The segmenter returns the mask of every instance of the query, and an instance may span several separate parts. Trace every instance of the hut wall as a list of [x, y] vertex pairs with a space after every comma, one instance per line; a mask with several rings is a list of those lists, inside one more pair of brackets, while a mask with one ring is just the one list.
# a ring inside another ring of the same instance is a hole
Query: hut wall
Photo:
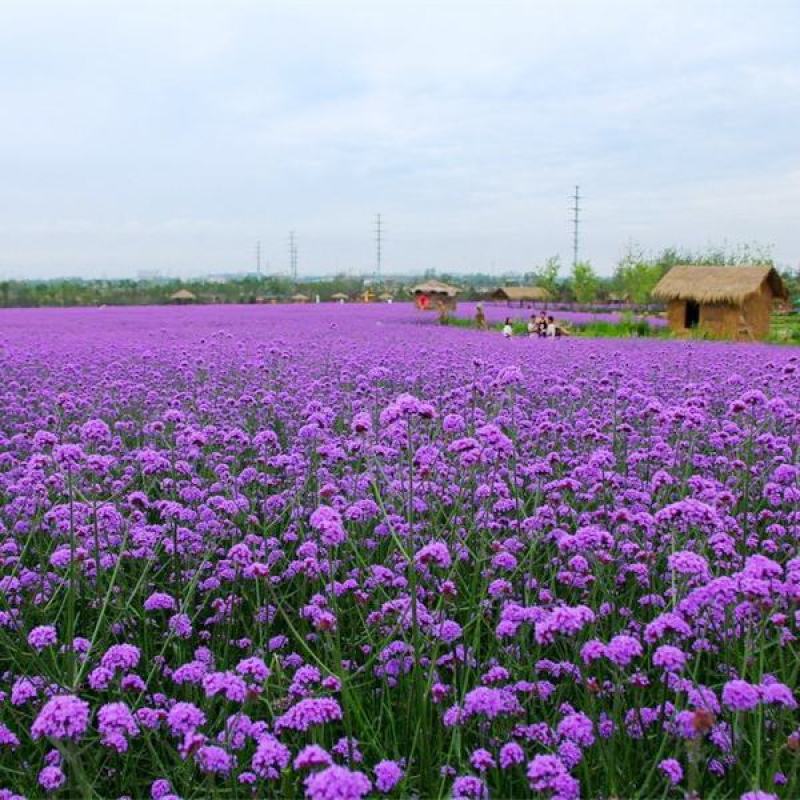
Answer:
[[685, 315], [685, 302], [681, 300], [671, 300], [667, 305], [666, 314], [669, 327], [674, 333], [678, 334], [687, 333], [684, 327]]
[[706, 303], [700, 305], [700, 311], [699, 330], [715, 338], [736, 338], [739, 327], [740, 308], [736, 305], [723, 303]]
[[749, 327], [753, 337], [757, 339], [763, 339], [768, 336], [773, 302], [773, 293], [766, 280], [760, 287], [760, 291], [747, 299], [744, 304], [742, 310], [745, 321]]

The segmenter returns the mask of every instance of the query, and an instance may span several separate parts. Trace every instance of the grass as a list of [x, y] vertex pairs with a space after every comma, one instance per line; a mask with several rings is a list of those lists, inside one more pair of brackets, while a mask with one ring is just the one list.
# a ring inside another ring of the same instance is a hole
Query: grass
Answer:
[[[619, 322], [595, 321], [582, 324], [570, 324], [567, 328], [571, 336], [595, 338], [637, 338], [641, 337], [665, 339], [675, 338], [669, 328], [652, 326], [645, 320], [636, 318], [633, 314], [626, 314]], [[783, 344], [800, 344], [800, 313], [786, 313], [772, 315], [769, 335], [766, 341], [770, 343]], [[452, 327], [471, 329], [478, 329], [475, 320], [471, 318], [450, 317], [442, 323]], [[512, 325], [514, 336], [527, 336], [527, 324], [523, 321], [514, 321]], [[691, 338], [709, 340], [716, 338], [699, 331]], [[502, 323], [488, 324], [488, 330], [500, 332], [503, 327]]]
[[771, 319], [769, 341], [777, 343], [787, 343], [800, 344], [800, 313], [794, 312], [793, 313], [773, 314]]
[[[625, 317], [618, 323], [612, 323], [604, 321], [595, 321], [582, 324], [571, 324], [564, 326], [571, 336], [598, 338], [621, 338], [644, 337], [671, 338], [671, 334], [667, 328], [658, 328], [650, 325], [646, 320], [637, 319], [631, 314], [629, 318]], [[471, 318], [466, 318], [449, 317], [441, 323], [449, 326], [470, 329], [478, 329], [475, 320]], [[527, 322], [517, 320], [512, 322], [513, 336], [528, 336]], [[503, 323], [488, 324], [488, 330], [502, 332]]]

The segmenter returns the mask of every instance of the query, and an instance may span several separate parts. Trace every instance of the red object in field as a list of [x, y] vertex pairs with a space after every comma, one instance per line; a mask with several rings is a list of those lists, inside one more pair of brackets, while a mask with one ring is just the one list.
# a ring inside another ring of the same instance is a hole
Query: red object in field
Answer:
[[418, 305], [421, 309], [425, 309], [429, 306], [430, 300], [427, 295], [421, 294], [418, 299]]

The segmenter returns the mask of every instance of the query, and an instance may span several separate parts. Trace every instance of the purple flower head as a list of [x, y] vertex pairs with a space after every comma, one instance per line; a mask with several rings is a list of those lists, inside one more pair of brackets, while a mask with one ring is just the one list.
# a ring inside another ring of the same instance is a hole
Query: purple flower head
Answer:
[[523, 748], [517, 742], [508, 742], [501, 748], [499, 756], [499, 762], [502, 769], [508, 769], [516, 765], [524, 762], [525, 756]]
[[722, 693], [722, 700], [724, 705], [734, 711], [748, 711], [753, 709], [759, 704], [761, 697], [759, 688], [750, 684], [745, 681], [736, 679], [728, 682], [724, 685]]
[[681, 649], [671, 645], [661, 645], [656, 650], [653, 656], [653, 664], [663, 669], [668, 672], [680, 672], [685, 667], [687, 658], [685, 653]]
[[170, 794], [172, 790], [169, 780], [161, 778], [152, 782], [150, 791], [152, 800], [161, 800], [166, 795]]
[[135, 669], [140, 660], [141, 654], [139, 648], [129, 644], [120, 644], [118, 645], [112, 645], [103, 655], [100, 663], [102, 667], [112, 672], [118, 670], [125, 672]]
[[277, 780], [280, 776], [281, 771], [289, 765], [291, 755], [289, 749], [272, 735], [264, 734], [258, 741], [257, 747], [251, 762], [251, 768], [256, 775], [268, 780]]
[[98, 711], [98, 729], [102, 737], [103, 744], [120, 752], [126, 752], [128, 747], [127, 738], [138, 735], [139, 727], [127, 704], [123, 702], [114, 702], [103, 705]]
[[374, 768], [375, 780], [375, 786], [380, 792], [385, 793], [391, 792], [404, 777], [404, 772], [401, 766], [397, 762], [389, 760], [382, 760], [376, 764]]
[[146, 598], [143, 605], [144, 609], [149, 612], [160, 610], [170, 611], [174, 611], [177, 606], [175, 599], [171, 595], [164, 592], [154, 592]]
[[569, 714], [562, 719], [557, 728], [557, 732], [560, 736], [573, 742], [583, 747], [589, 747], [594, 743], [595, 739], [593, 722], [583, 713], [578, 712]]
[[32, 629], [28, 635], [27, 640], [29, 646], [39, 652], [50, 646], [56, 645], [58, 639], [56, 627], [48, 625], [42, 625]]
[[342, 719], [342, 710], [338, 702], [332, 698], [307, 698], [300, 701], [290, 708], [282, 715], [275, 720], [275, 733], [280, 733], [285, 730], [306, 731], [310, 728]]
[[473, 776], [461, 776], [456, 778], [453, 784], [451, 795], [452, 800], [488, 800], [489, 795], [488, 790], [484, 782], [480, 778]]
[[195, 731], [199, 727], [205, 723], [206, 717], [204, 713], [192, 703], [184, 702], [177, 702], [169, 711], [167, 717], [167, 725], [173, 736], [184, 736]]
[[443, 541], [434, 541], [425, 545], [417, 551], [414, 557], [415, 563], [419, 565], [433, 565], [445, 569], [449, 568], [452, 562], [451, 556], [447, 546]]
[[762, 683], [760, 688], [762, 698], [764, 703], [779, 705], [791, 709], [796, 709], [798, 704], [790, 687], [780, 682]]
[[47, 791], [52, 792], [61, 788], [66, 783], [66, 777], [60, 767], [56, 766], [47, 766], [41, 770], [38, 776], [38, 784]]
[[19, 746], [20, 742], [17, 736], [4, 724], [0, 721], [0, 747], [7, 747], [13, 750], [14, 749]]
[[360, 772], [350, 770], [344, 767], [333, 765], [311, 775], [305, 780], [306, 796], [309, 800], [360, 800], [370, 792], [371, 783], [368, 777]]
[[203, 745], [197, 749], [194, 758], [201, 771], [207, 774], [214, 774], [226, 776], [231, 772], [235, 764], [235, 759], [221, 747], [214, 745]]
[[519, 701], [513, 692], [506, 689], [490, 687], [479, 687], [467, 693], [464, 698], [463, 713], [466, 718], [474, 716], [483, 716], [491, 720], [500, 716], [515, 715], [522, 712]]
[[558, 757], [549, 755], [537, 755], [528, 764], [527, 777], [531, 789], [537, 792], [544, 792], [549, 791], [553, 793], [553, 797], [563, 798], [563, 800], [578, 800], [580, 789], [578, 781], [570, 776], [564, 764]]
[[754, 790], [742, 794], [739, 800], [779, 800], [778, 795], [760, 790]]
[[79, 740], [88, 728], [90, 716], [89, 704], [73, 695], [58, 695], [51, 698], [43, 707], [34, 721], [31, 728], [31, 735], [34, 740], [43, 737], [58, 739]]
[[674, 785], [679, 784], [683, 778], [683, 770], [680, 764], [676, 759], [669, 758], [662, 760], [659, 764], [659, 768], [667, 777], [670, 782]]
[[342, 544], [346, 539], [346, 534], [341, 516], [338, 511], [328, 506], [323, 505], [319, 507], [311, 514], [310, 523], [312, 529], [318, 533], [322, 542], [331, 548]]
[[641, 656], [643, 652], [642, 646], [638, 639], [627, 635], [616, 635], [608, 644], [605, 649], [607, 658], [619, 666], [626, 667], [636, 658]]
[[318, 745], [306, 745], [298, 754], [294, 760], [293, 765], [296, 770], [308, 769], [323, 766], [330, 766], [333, 762], [331, 755], [323, 748]]
[[497, 766], [495, 760], [489, 751], [483, 748], [479, 748], [470, 755], [470, 764], [477, 772], [484, 772]]

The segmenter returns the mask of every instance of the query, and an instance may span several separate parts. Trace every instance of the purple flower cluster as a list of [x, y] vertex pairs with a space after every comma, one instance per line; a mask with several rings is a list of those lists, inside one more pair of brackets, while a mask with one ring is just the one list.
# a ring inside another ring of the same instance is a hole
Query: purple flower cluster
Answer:
[[647, 340], [513, 339], [451, 327], [400, 303], [380, 306], [136, 308], [4, 311], [0, 336], [0, 777], [0, 799], [92, 793], [105, 797], [306, 796], [312, 800], [360, 800], [369, 796], [535, 797], [556, 800], [593, 796], [800, 797], [797, 665], [800, 655], [800, 353], [789, 347]]

